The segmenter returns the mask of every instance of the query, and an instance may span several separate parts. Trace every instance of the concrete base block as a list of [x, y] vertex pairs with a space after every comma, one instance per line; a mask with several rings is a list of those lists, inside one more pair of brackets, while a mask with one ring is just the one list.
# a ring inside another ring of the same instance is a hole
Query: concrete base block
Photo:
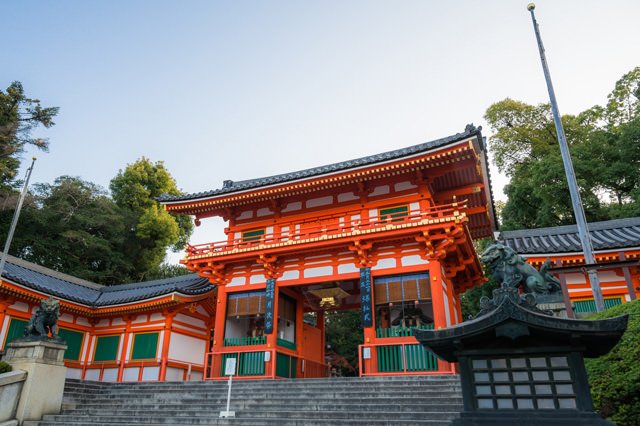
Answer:
[[23, 386], [27, 376], [26, 372], [18, 370], [0, 374], [0, 426], [6, 422], [15, 418], [16, 410]]
[[60, 413], [66, 375], [66, 368], [63, 363], [64, 353], [67, 347], [64, 343], [48, 340], [18, 340], [10, 343], [5, 358], [14, 368], [27, 372], [27, 378], [23, 386], [15, 417], [21, 425], [26, 421], [34, 421], [41, 420], [44, 414], [56, 414]]

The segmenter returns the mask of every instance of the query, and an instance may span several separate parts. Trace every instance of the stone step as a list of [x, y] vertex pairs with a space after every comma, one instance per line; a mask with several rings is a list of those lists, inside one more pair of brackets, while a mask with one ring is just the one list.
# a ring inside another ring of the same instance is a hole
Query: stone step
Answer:
[[[406, 413], [392, 412], [359, 412], [355, 413], [336, 411], [309, 413], [278, 410], [280, 411], [236, 412], [236, 419], [263, 419], [283, 418], [289, 420], [312, 420], [316, 421], [325, 420], [341, 420], [345, 423], [355, 419], [373, 421], [385, 419], [412, 421], [419, 419], [443, 420], [450, 420], [458, 416], [458, 412], [410, 412]], [[191, 424], [209, 424], [217, 418], [217, 413], [200, 413], [200, 415], [182, 415], [179, 411], [170, 416], [147, 413], [141, 417], [135, 417], [115, 414], [95, 415], [73, 415], [74, 421], [79, 421], [99, 423], [106, 423], [110, 422], [119, 423], [134, 422], [143, 424], [148, 423], [168, 424], [179, 423], [186, 419]], [[44, 421], [63, 421], [69, 418], [63, 415], [45, 416]]]
[[[342, 419], [323, 419], [319, 420], [309, 419], [294, 420], [283, 418], [259, 419], [224, 419], [212, 418], [207, 425], [260, 426], [345, 426], [346, 422]], [[168, 424], [175, 425], [189, 425], [193, 424], [188, 419], [184, 419], [170, 423], [159, 423], [141, 422], [136, 419], [124, 419], [121, 421], [114, 419], [104, 423], [96, 422], [92, 420], [88, 421], [65, 419], [61, 421], [48, 420], [39, 422], [39, 426], [101, 426], [124, 425], [167, 426]], [[415, 420], [375, 420], [367, 419], [363, 420], [355, 419], [350, 419], [348, 425], [377, 426], [411, 426], [415, 425], [436, 426], [448, 426], [451, 420], [413, 419]]]
[[[459, 411], [462, 404], [448, 403], [422, 404], [418, 406], [410, 404], [398, 404], [390, 406], [381, 404], [377, 405], [373, 404], [365, 406], [357, 404], [345, 404], [341, 403], [329, 404], [321, 404], [311, 403], [303, 405], [283, 404], [265, 404], [258, 402], [249, 404], [241, 402], [231, 404], [231, 408], [237, 412], [261, 412], [267, 410], [285, 409], [291, 412], [322, 412], [339, 411], [356, 413], [360, 411], [373, 412], [403, 412], [427, 411], [432, 413]], [[215, 407], [218, 411], [226, 406], [226, 401], [221, 401], [216, 403], [186, 407], [175, 404], [168, 406], [159, 405], [153, 406], [137, 406], [83, 407], [65, 411], [61, 414], [87, 415], [96, 416], [114, 413], [130, 416], [144, 416], [150, 412], [167, 414], [180, 413], [179, 416], [190, 415], [197, 416], [203, 413], [210, 413]]]

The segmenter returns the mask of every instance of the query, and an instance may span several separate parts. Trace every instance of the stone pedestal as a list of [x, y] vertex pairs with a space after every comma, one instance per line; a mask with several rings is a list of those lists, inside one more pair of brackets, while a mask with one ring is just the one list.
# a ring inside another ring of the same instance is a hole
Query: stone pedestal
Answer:
[[55, 414], [60, 413], [65, 382], [66, 368], [63, 361], [65, 351], [67, 347], [63, 341], [48, 340], [19, 340], [9, 343], [5, 357], [5, 361], [12, 365], [15, 370], [22, 370], [27, 372], [27, 377], [22, 390], [16, 413], [16, 418], [19, 422], [41, 420], [44, 414]]

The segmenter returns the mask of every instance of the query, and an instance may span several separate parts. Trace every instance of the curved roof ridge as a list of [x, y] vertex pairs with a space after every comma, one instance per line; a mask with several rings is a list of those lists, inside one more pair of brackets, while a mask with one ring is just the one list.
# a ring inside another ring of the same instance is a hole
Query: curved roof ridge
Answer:
[[[464, 140], [473, 136], [480, 136], [482, 128], [469, 123], [463, 132], [442, 138], [398, 149], [326, 165], [290, 172], [258, 178], [243, 180], [235, 182], [231, 180], [224, 181], [222, 188], [190, 194], [176, 195], [163, 194], [156, 199], [161, 202], [169, 202], [203, 198], [221, 194], [231, 193], [277, 183], [282, 183], [294, 180], [311, 177], [327, 173], [340, 171], [362, 166], [370, 165], [403, 157]], [[482, 148], [483, 142], [479, 141]]]
[[[582, 249], [578, 233], [577, 225], [565, 225], [561, 226], [507, 231], [501, 231], [497, 239], [517, 251], [524, 254], [538, 253], [569, 252], [581, 251]], [[588, 223], [588, 227], [594, 250], [602, 250], [618, 248], [636, 247], [640, 245], [640, 216]], [[550, 245], [557, 247], [555, 251]]]
[[124, 304], [148, 299], [176, 292], [192, 295], [202, 294], [212, 290], [216, 287], [206, 278], [202, 278], [196, 274], [190, 274], [149, 281], [138, 282], [119, 285], [105, 286], [71, 276], [9, 255], [2, 276], [3, 278], [39, 292], [73, 302], [79, 303], [93, 308], [102, 306]]

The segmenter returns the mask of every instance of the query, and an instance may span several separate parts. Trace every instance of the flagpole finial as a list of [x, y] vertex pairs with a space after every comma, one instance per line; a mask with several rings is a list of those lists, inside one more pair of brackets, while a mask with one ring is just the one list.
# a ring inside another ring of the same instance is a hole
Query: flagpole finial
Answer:
[[533, 3], [529, 3], [527, 6], [527, 10], [529, 11], [533, 11], [535, 8], [535, 4]]

